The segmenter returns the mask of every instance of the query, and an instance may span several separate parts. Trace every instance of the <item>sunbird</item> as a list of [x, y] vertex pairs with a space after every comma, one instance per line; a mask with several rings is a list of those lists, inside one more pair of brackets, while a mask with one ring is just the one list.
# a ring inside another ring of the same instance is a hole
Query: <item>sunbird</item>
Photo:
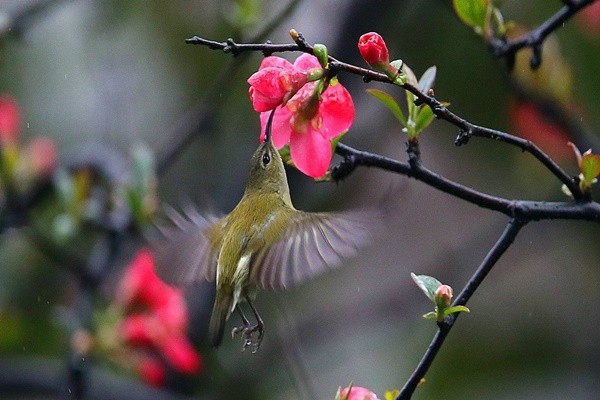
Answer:
[[[371, 241], [376, 228], [382, 224], [382, 208], [361, 209], [338, 212], [307, 212], [298, 210], [292, 205], [287, 178], [282, 159], [271, 138], [272, 112], [267, 123], [264, 139], [251, 158], [249, 178], [243, 196], [235, 208], [226, 216], [203, 215], [192, 209], [187, 210], [182, 214], [169, 207], [166, 212], [173, 223], [169, 226], [157, 226], [165, 237], [156, 242], [153, 248], [158, 275], [167, 283], [180, 286], [203, 280], [216, 281], [216, 294], [209, 326], [209, 340], [216, 348], [221, 344], [226, 322], [237, 308], [243, 325], [232, 330], [232, 337], [240, 333], [243, 340], [243, 350], [252, 345], [255, 332], [254, 352], [258, 351], [264, 335], [264, 323], [253, 303], [258, 289], [281, 290], [300, 283], [322, 272], [327, 268], [339, 265], [343, 258], [355, 255], [358, 249]], [[240, 307], [241, 301], [246, 301], [255, 316], [256, 324], [252, 325]]]

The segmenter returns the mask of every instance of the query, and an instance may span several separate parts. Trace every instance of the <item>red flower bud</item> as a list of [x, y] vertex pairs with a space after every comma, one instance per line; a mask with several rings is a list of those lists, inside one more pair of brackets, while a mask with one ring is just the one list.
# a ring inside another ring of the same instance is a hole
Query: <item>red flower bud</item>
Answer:
[[374, 69], [380, 70], [385, 66], [389, 65], [389, 55], [387, 47], [382, 37], [378, 33], [372, 32], [363, 34], [359, 39], [358, 44], [359, 52], [365, 61]]

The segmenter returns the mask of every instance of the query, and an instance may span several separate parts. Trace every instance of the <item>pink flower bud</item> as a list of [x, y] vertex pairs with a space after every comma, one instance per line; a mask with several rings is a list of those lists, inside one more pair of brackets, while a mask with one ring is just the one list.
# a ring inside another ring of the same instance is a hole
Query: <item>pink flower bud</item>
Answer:
[[248, 79], [248, 83], [250, 84], [249, 93], [255, 111], [260, 112], [270, 111], [280, 105], [285, 105], [290, 98], [303, 86], [307, 83], [308, 76], [306, 72], [293, 69], [276, 66], [269, 67], [261, 68]]
[[437, 289], [434, 294], [436, 301], [437, 306], [443, 308], [447, 308], [451, 303], [453, 295], [453, 291], [451, 287], [447, 285], [440, 285]]
[[358, 44], [359, 52], [365, 61], [373, 68], [379, 70], [389, 65], [389, 55], [387, 47], [382, 37], [378, 33], [372, 32], [363, 34], [359, 39]]
[[20, 130], [21, 117], [19, 107], [15, 100], [8, 96], [0, 97], [0, 144], [11, 143], [15, 142], [18, 138]]
[[348, 393], [348, 388], [343, 388], [338, 397], [341, 399], [354, 400], [379, 400], [376, 394], [368, 389], [362, 387], [352, 386], [349, 396]]

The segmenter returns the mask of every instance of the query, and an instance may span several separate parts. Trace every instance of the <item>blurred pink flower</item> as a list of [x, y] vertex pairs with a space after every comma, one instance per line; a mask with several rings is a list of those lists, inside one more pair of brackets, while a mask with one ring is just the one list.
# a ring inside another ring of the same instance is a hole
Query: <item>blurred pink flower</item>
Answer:
[[53, 172], [56, 166], [57, 160], [57, 150], [54, 141], [47, 137], [35, 137], [28, 145], [28, 151], [31, 158], [32, 165], [35, 173], [44, 177], [49, 177]]
[[[187, 309], [182, 293], [161, 281], [155, 273], [153, 256], [149, 250], [143, 249], [137, 255], [124, 273], [117, 290], [117, 302], [126, 312], [125, 318], [121, 321], [119, 329], [119, 337], [123, 343], [142, 352], [142, 365], [137, 365], [143, 377], [151, 377], [150, 382], [159, 382], [156, 363], [151, 362], [149, 357], [154, 353], [157, 363], [160, 359], [159, 354], [177, 371], [184, 374], [196, 374], [202, 369], [202, 359], [188, 340], [185, 333], [188, 325]], [[136, 311], [127, 314], [128, 310]]]
[[524, 138], [532, 141], [553, 158], [560, 160], [566, 160], [570, 158], [572, 153], [568, 147], [569, 137], [564, 128], [560, 126], [543, 113], [542, 109], [534, 103], [530, 102], [517, 100], [510, 103], [508, 112], [511, 123], [517, 135]]
[[600, 2], [594, 2], [580, 11], [576, 16], [576, 19], [581, 28], [581, 31], [591, 36], [600, 37]]
[[13, 98], [7, 95], [0, 96], [0, 144], [13, 143], [17, 141], [20, 132], [21, 116], [19, 106]]
[[164, 385], [165, 379], [165, 368], [162, 364], [157, 358], [149, 356], [142, 356], [137, 365], [138, 372], [143, 379], [151, 385], [159, 387]]
[[[316, 82], [308, 82], [283, 106], [276, 109], [273, 120], [272, 133], [275, 146], [281, 148], [289, 143], [291, 158], [297, 168], [306, 175], [316, 178], [324, 176], [329, 166], [332, 157], [331, 140], [349, 129], [354, 119], [355, 111], [352, 99], [348, 91], [339, 83], [329, 85], [320, 96], [314, 93]], [[308, 71], [320, 67], [317, 57], [307, 54], [301, 54], [293, 64], [293, 68], [303, 71]], [[264, 132], [269, 115], [268, 111], [260, 114], [261, 126], [261, 132]], [[286, 60], [281, 59], [280, 63], [285, 64]]]

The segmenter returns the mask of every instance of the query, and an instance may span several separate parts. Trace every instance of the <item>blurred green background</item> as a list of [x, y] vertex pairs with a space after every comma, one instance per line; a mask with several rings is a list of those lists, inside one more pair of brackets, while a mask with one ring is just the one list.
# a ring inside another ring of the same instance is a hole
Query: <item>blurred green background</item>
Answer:
[[[4, 27], [0, 44], [0, 92], [13, 96], [22, 108], [24, 140], [43, 133], [56, 141], [61, 163], [89, 153], [115, 156], [115, 174], [126, 173], [130, 150], [141, 143], [151, 148], [160, 166], [158, 184], [161, 201], [176, 205], [187, 199], [228, 212], [238, 201], [245, 185], [248, 161], [257, 144], [259, 121], [248, 100], [246, 79], [260, 65], [261, 53], [236, 57], [183, 42], [192, 35], [223, 41], [230, 37], [243, 43], [275, 24], [265, 40], [289, 43], [288, 29], [295, 28], [311, 43], [325, 43], [334, 57], [363, 66], [355, 44], [362, 33], [376, 30], [386, 39], [392, 58], [401, 58], [419, 75], [430, 65], [437, 65], [436, 97], [450, 102], [452, 111], [474, 123], [514, 133], [510, 110], [516, 88], [500, 61], [492, 58], [481, 39], [455, 17], [449, 1], [299, 1], [288, 17], [274, 22], [289, 2], [250, 0], [241, 1], [7, 0], [0, 1]], [[226, 338], [218, 352], [203, 343], [210, 298], [198, 293], [206, 287], [187, 289], [192, 315], [192, 336], [206, 362], [201, 375], [171, 390], [200, 398], [233, 399], [332, 399], [338, 386], [353, 384], [368, 387], [382, 396], [386, 389], [400, 388], [414, 369], [436, 330], [434, 324], [421, 318], [432, 306], [410, 279], [410, 272], [432, 275], [459, 291], [503, 230], [508, 218], [461, 201], [405, 177], [371, 169], [361, 169], [339, 184], [316, 183], [292, 170], [287, 170], [295, 207], [313, 211], [360, 207], [380, 200], [393, 188], [397, 201], [385, 235], [340, 268], [284, 293], [260, 293], [256, 304], [266, 322], [266, 336], [259, 354], [240, 353], [241, 341]], [[596, 399], [600, 390], [600, 311], [599, 225], [585, 222], [544, 221], [527, 225], [469, 303], [472, 312], [460, 318], [414, 399]], [[0, 360], [6, 365], [25, 362], [62, 366], [67, 359], [69, 312], [77, 288], [69, 274], [24, 239], [18, 229], [3, 232], [0, 243]], [[554, 201], [564, 200], [559, 183], [530, 156], [505, 145], [475, 138], [466, 146], [454, 147], [457, 128], [436, 120], [420, 138], [424, 165], [447, 177], [491, 194], [515, 198]], [[572, 76], [572, 98], [568, 108], [579, 130], [570, 140], [586, 145], [598, 143], [600, 100], [600, 36], [572, 19], [555, 36]], [[363, 90], [378, 86], [402, 100], [402, 90], [362, 82], [357, 76], [341, 75], [340, 80], [351, 92], [357, 108], [356, 120], [344, 143], [406, 161], [404, 138], [392, 115]], [[537, 26], [560, 7], [561, 2], [504, 0], [502, 8], [505, 17], [528, 27]], [[125, 251], [103, 288], [102, 297], [108, 302], [118, 276], [138, 242]], [[194, 135], [172, 162], [160, 163], [177, 138], [189, 132]], [[99, 357], [93, 364], [116, 380], [127, 373], [109, 366]], [[564, 155], [556, 160], [571, 174], [578, 173], [574, 159]], [[11, 17], [29, 12], [15, 25]]]

